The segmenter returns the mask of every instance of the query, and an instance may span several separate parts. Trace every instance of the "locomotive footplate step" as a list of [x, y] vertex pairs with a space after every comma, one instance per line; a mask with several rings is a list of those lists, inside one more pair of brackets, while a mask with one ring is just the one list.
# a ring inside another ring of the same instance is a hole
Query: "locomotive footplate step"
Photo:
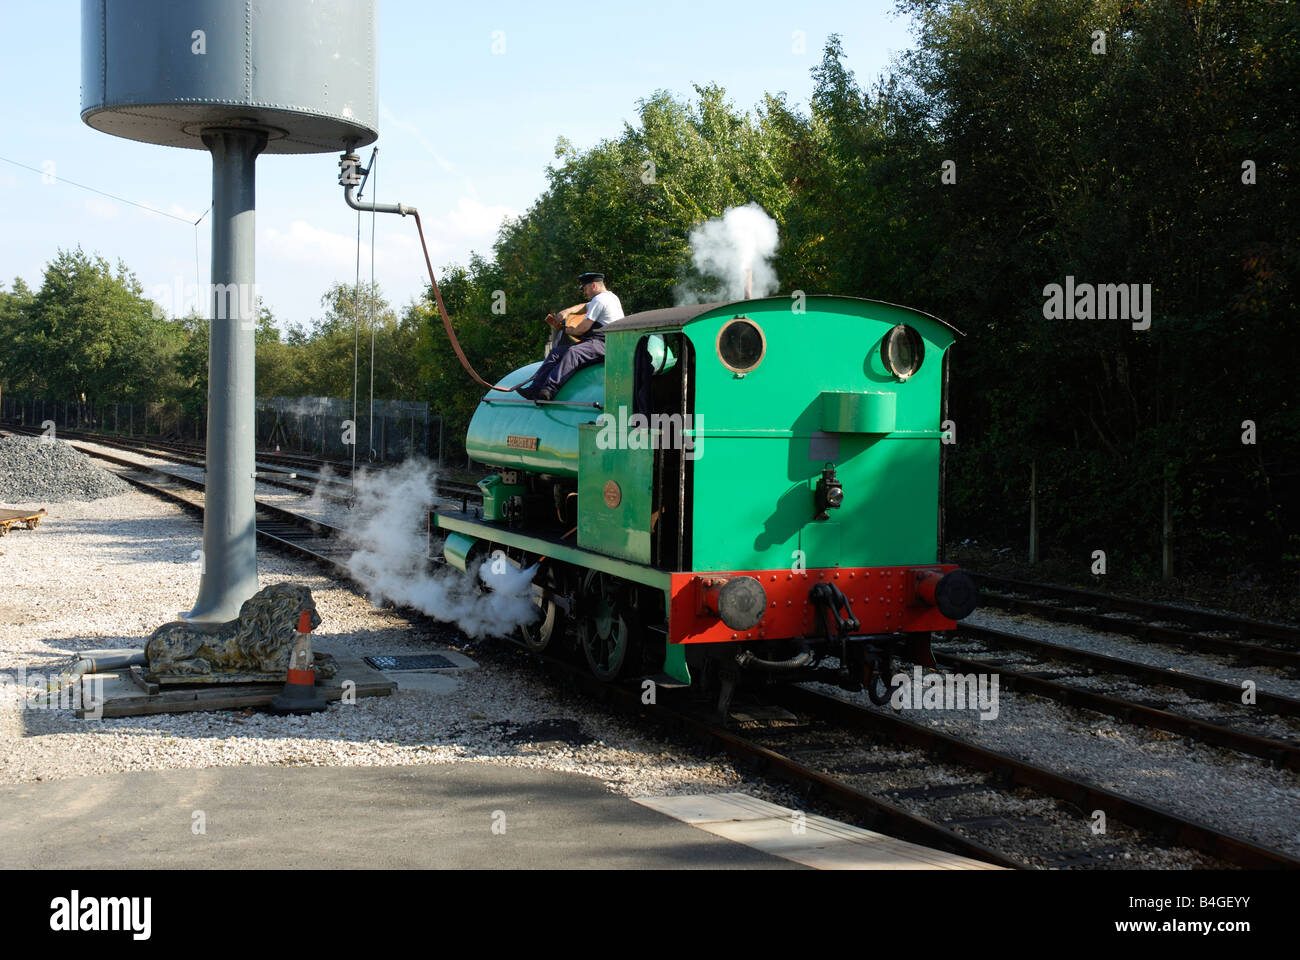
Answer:
[[[120, 671], [86, 675], [82, 679], [80, 706], [75, 712], [79, 720], [166, 713], [265, 707], [283, 690], [283, 683], [246, 683], [174, 686], [148, 684], [142, 689], [128, 668]], [[313, 646], [319, 653], [330, 653], [338, 663], [338, 674], [331, 679], [318, 681], [317, 687], [329, 702], [342, 699], [344, 683], [355, 684], [353, 692], [356, 697], [389, 696], [398, 688], [396, 683], [354, 655], [334, 649], [313, 637]]]
[[816, 815], [789, 809], [740, 793], [634, 798], [636, 802], [713, 834], [813, 868], [822, 869], [860, 869], [997, 870], [1001, 867], [901, 840]]

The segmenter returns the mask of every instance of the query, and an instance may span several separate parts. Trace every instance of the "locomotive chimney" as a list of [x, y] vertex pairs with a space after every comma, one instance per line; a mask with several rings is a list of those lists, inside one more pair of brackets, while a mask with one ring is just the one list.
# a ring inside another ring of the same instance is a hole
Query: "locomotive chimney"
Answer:
[[752, 269], [747, 269], [745, 273], [744, 298], [747, 300], [752, 298], [753, 282]]

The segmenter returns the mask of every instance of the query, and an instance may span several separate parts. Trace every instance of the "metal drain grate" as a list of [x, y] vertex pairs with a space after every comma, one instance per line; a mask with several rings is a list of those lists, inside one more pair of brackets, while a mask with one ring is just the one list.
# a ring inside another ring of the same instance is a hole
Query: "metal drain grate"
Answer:
[[434, 669], [455, 668], [456, 664], [444, 656], [433, 654], [426, 655], [370, 656], [364, 657], [365, 662], [377, 669], [383, 671], [409, 671]]

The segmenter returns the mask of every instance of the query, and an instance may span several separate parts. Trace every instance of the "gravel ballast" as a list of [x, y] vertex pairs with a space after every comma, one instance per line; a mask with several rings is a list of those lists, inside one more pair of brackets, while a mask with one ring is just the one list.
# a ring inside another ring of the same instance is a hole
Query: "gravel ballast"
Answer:
[[[1300, 856], [1300, 773], [1271, 766], [1267, 761], [1084, 709], [1071, 707], [1034, 695], [1004, 688], [999, 690], [997, 717], [981, 721], [978, 710], [903, 710], [902, 717], [990, 749], [1160, 807], [1295, 856]], [[984, 612], [970, 618], [988, 626], [1086, 649], [1104, 648], [1107, 653], [1144, 661], [1141, 641], [1095, 633], [1076, 626], [1047, 623], [1027, 617], [1006, 618]], [[958, 638], [936, 642], [935, 651], [977, 658], [990, 654], [977, 643]], [[871, 705], [865, 693], [852, 694], [824, 685], [816, 685], [824, 693], [854, 701], [873, 710], [891, 710]], [[1017, 651], [995, 650], [992, 654], [1015, 663], [1033, 663], [1033, 657]], [[1122, 687], [1104, 691], [1123, 696]]]
[[87, 502], [121, 494], [128, 489], [127, 484], [98, 466], [89, 458], [62, 441], [49, 437], [33, 437], [18, 435], [0, 436], [0, 504], [18, 507], [50, 503]]

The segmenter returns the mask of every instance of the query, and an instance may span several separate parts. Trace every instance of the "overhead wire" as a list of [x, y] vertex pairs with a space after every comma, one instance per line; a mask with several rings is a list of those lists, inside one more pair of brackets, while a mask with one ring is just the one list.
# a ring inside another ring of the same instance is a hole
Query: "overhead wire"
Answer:
[[0, 156], [0, 161], [5, 162], [40, 175], [45, 178], [77, 187], [142, 209], [155, 214], [197, 226], [206, 213], [197, 220], [191, 222], [188, 218], [157, 209], [148, 205], [100, 190], [96, 188], [57, 176], [47, 171], [38, 169], [22, 163]]
[[196, 298], [200, 295], [201, 287], [201, 276], [199, 234], [199, 224], [213, 208], [209, 207], [194, 223], [195, 243], [196, 273]]
[[356, 275], [354, 289], [354, 378], [352, 388], [352, 418], [351, 422], [352, 436], [352, 463], [351, 482], [355, 487], [356, 467], [356, 445], [359, 366], [359, 327], [361, 310], [360, 291], [360, 259], [361, 213], [358, 209], [357, 215], [356, 264]]
[[[370, 396], [369, 429], [370, 460], [374, 461], [376, 452], [374, 446], [374, 378], [375, 356], [375, 230], [376, 212], [372, 205], [372, 229], [370, 249], [370, 288], [369, 295], [371, 340], [370, 357]], [[375, 180], [373, 196], [377, 199], [377, 147], [372, 154], [371, 165], [371, 174]]]

